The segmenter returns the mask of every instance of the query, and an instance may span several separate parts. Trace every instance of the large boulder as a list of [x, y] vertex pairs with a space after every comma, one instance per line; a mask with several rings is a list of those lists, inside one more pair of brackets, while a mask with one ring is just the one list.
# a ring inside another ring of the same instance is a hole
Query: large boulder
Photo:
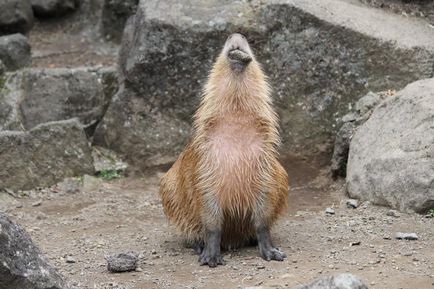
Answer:
[[370, 201], [376, 204], [388, 206], [404, 211], [424, 212], [434, 207], [434, 78], [414, 82], [393, 96], [387, 98], [374, 110], [370, 118], [356, 130], [351, 142], [347, 170], [347, 178], [348, 192], [351, 197]]
[[33, 25], [33, 12], [31, 6], [30, 1], [26, 0], [2, 0], [0, 3], [0, 35], [16, 33], [24, 33], [30, 30]]
[[102, 34], [108, 39], [112, 40], [116, 42], [120, 42], [122, 37], [122, 33], [125, 25], [128, 18], [135, 13], [139, 0], [105, 0], [102, 12], [101, 27]]
[[4, 214], [0, 212], [0, 289], [65, 289], [69, 287], [58, 272], [48, 263], [46, 258], [42, 254], [40, 250], [35, 246], [27, 233], [19, 226], [15, 224]]
[[78, 0], [30, 0], [34, 13], [38, 17], [52, 17], [61, 16], [67, 13], [75, 10], [78, 8], [80, 1]]
[[306, 156], [330, 154], [333, 136], [339, 126], [340, 118], [348, 112], [349, 105], [368, 92], [403, 87], [409, 82], [432, 76], [434, 60], [434, 31], [422, 23], [346, 1], [333, 0], [321, 1], [238, 1], [196, 0], [181, 4], [174, 0], [142, 0], [133, 19], [128, 22], [123, 40], [120, 56], [122, 86], [97, 131], [97, 143], [111, 148], [123, 154], [143, 167], [173, 161], [189, 138], [192, 116], [197, 106], [202, 87], [209, 71], [227, 36], [234, 31], [244, 32], [251, 41], [252, 46], [270, 79], [278, 112], [281, 120], [282, 152]]
[[301, 285], [296, 287], [295, 289], [368, 289], [368, 287], [357, 277], [351, 274], [346, 273], [333, 276], [326, 276], [319, 279], [307, 285]]
[[0, 188], [7, 188], [13, 190], [26, 190], [38, 187], [46, 187], [54, 184], [67, 177], [75, 176], [94, 173], [93, 161], [90, 146], [88, 142], [82, 126], [77, 119], [72, 119], [64, 121], [52, 122], [39, 125], [29, 131], [0, 131], [0, 180]]
[[340, 177], [346, 178], [347, 163], [350, 144], [353, 135], [356, 129], [368, 119], [376, 106], [393, 92], [389, 91], [376, 93], [370, 92], [357, 101], [354, 106], [354, 110], [345, 115], [342, 119], [343, 124], [336, 135], [330, 167], [333, 179]]
[[31, 129], [39, 124], [51, 121], [63, 120], [77, 117], [85, 127], [88, 133], [92, 134], [94, 127], [103, 116], [118, 86], [115, 68], [100, 69], [96, 68], [83, 68], [69, 69], [65, 68], [47, 69], [37, 69], [33, 68], [23, 70], [8, 76], [4, 81], [3, 90], [0, 86], [0, 103], [5, 103], [0, 111], [0, 129]]
[[16, 70], [24, 67], [30, 65], [31, 61], [31, 48], [26, 37], [21, 34], [14, 34], [6, 36], [0, 37], [0, 59], [5, 66], [7, 70]]

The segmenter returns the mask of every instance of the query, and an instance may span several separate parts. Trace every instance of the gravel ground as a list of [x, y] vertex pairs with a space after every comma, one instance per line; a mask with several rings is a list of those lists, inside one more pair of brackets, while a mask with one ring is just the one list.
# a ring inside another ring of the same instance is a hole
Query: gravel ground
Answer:
[[[157, 194], [159, 173], [138, 178], [125, 178], [101, 182], [91, 191], [69, 189], [65, 192], [55, 187], [50, 190], [42, 190], [12, 201], [7, 212], [17, 222], [26, 228], [35, 241], [48, 256], [53, 264], [78, 288], [243, 288], [253, 286], [264, 288], [291, 288], [325, 275], [350, 272], [362, 278], [370, 288], [434, 289], [434, 219], [414, 214], [399, 213], [365, 203], [355, 209], [347, 207], [342, 183], [330, 183], [324, 171], [320, 172], [305, 185], [296, 180], [290, 185], [291, 203], [287, 214], [274, 229], [275, 243], [289, 255], [284, 262], [266, 262], [259, 257], [256, 246], [223, 253], [228, 264], [212, 269], [198, 265], [196, 256], [191, 249], [185, 248], [182, 240], [167, 223]], [[108, 273], [105, 255], [132, 251], [139, 252], [138, 270], [132, 272], [118, 273]], [[395, 240], [396, 232], [417, 233], [418, 240]], [[334, 215], [324, 213], [327, 207], [334, 209]]]

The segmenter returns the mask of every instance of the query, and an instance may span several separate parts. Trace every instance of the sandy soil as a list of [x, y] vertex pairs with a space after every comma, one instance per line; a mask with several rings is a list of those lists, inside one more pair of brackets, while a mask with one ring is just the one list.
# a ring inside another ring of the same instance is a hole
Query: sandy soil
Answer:
[[[284, 262], [266, 262], [259, 257], [256, 246], [223, 253], [227, 264], [213, 269], [198, 265], [196, 256], [192, 250], [184, 247], [183, 242], [166, 220], [157, 194], [160, 172], [139, 178], [124, 178], [104, 182], [94, 191], [69, 193], [41, 190], [21, 199], [8, 210], [8, 214], [17, 222], [26, 228], [34, 240], [48, 256], [52, 263], [78, 288], [121, 288], [125, 289], [166, 288], [243, 288], [253, 286], [264, 288], [290, 288], [325, 275], [349, 272], [361, 277], [371, 289], [423, 289], [434, 288], [434, 219], [414, 214], [397, 213], [391, 217], [388, 209], [364, 203], [356, 209], [346, 208], [342, 183], [329, 183], [326, 173], [309, 168], [313, 174], [303, 183], [302, 177], [293, 178], [290, 191], [291, 199], [287, 214], [274, 229], [275, 243], [289, 255]], [[114, 274], [107, 271], [104, 256], [111, 253], [127, 252], [132, 250], [140, 253], [139, 271]], [[414, 232], [420, 238], [416, 241], [395, 240], [395, 232]], [[325, 215], [325, 207], [333, 207], [336, 215]], [[67, 263], [65, 258], [70, 255], [76, 263]]]

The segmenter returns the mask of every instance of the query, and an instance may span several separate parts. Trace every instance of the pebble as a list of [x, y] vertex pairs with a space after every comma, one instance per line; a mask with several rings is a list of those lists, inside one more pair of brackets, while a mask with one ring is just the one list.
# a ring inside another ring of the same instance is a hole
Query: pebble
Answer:
[[123, 272], [132, 271], [136, 270], [138, 261], [139, 254], [137, 252], [129, 251], [131, 252], [115, 254], [104, 257], [107, 261], [107, 268], [109, 272]]
[[400, 216], [397, 211], [393, 210], [389, 210], [386, 214], [387, 216], [391, 216], [396, 218], [400, 217]]
[[346, 202], [346, 204], [348, 208], [352, 208], [354, 209], [358, 207], [358, 200], [354, 199], [348, 199]]
[[335, 214], [335, 210], [329, 207], [327, 209], [326, 207], [325, 213], [329, 215], [334, 215]]
[[66, 258], [66, 263], [76, 263], [76, 261], [73, 257], [68, 255]]
[[40, 200], [38, 201], [37, 201], [33, 203], [32, 204], [33, 207], [36, 207], [41, 205], [42, 203], [42, 201]]
[[418, 236], [414, 233], [407, 233], [397, 232], [395, 236], [395, 238], [401, 240], [401, 239], [408, 240], [418, 240]]

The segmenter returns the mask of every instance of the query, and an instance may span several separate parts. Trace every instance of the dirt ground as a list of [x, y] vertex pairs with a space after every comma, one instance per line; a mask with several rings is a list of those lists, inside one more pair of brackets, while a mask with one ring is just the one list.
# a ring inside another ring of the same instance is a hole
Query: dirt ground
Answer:
[[[288, 257], [284, 262], [266, 262], [260, 258], [256, 246], [223, 253], [227, 264], [213, 269], [198, 265], [198, 256], [190, 249], [184, 247], [182, 239], [166, 221], [157, 192], [160, 172], [138, 178], [131, 177], [102, 182], [99, 187], [92, 191], [69, 193], [55, 189], [38, 191], [14, 202], [7, 211], [12, 219], [23, 226], [51, 261], [76, 287], [85, 289], [96, 288], [139, 289], [152, 288], [243, 288], [256, 286], [262, 288], [292, 288], [297, 285], [306, 283], [325, 275], [350, 272], [362, 278], [371, 289], [423, 289], [434, 288], [434, 219], [414, 214], [390, 213], [388, 209], [364, 203], [356, 209], [346, 207], [342, 183], [330, 183], [326, 173], [305, 166], [291, 183], [289, 211], [276, 226], [273, 233], [276, 245], [287, 253]], [[139, 271], [113, 274], [107, 271], [104, 256], [113, 253], [126, 252], [132, 250], [140, 253]], [[414, 241], [395, 240], [395, 232], [415, 232], [420, 239]], [[324, 211], [327, 206], [335, 209], [335, 215], [326, 215]], [[71, 256], [75, 263], [66, 262], [66, 256]], [[303, 179], [303, 172], [308, 173], [310, 173]]]

